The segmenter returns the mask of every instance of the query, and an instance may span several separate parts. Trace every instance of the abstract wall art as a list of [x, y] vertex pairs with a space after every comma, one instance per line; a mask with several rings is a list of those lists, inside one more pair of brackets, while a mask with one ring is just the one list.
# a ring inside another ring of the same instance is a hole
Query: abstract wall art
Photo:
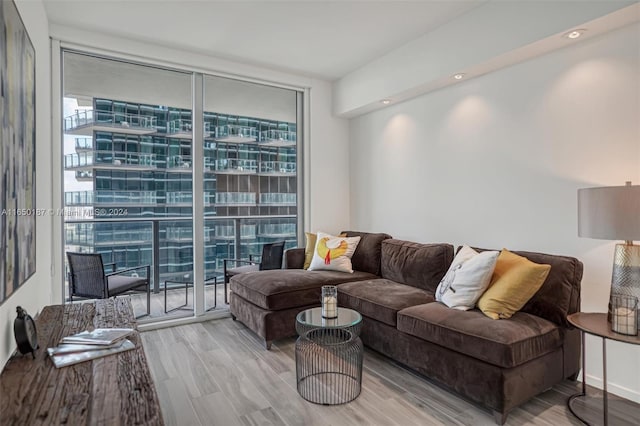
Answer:
[[36, 267], [35, 223], [36, 219], [35, 201], [35, 142], [36, 138], [35, 121], [35, 51], [18, 11], [13, 1], [0, 1], [0, 305], [13, 294], [35, 271]]

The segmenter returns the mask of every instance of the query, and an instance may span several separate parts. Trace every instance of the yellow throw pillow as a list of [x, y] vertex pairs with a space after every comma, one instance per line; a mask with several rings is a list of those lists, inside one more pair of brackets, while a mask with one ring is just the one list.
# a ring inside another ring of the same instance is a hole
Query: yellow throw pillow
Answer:
[[[308, 232], [305, 232], [306, 242], [305, 249], [305, 253], [304, 264], [303, 269], [308, 269], [311, 263], [313, 257], [316, 244], [317, 240], [317, 234]], [[346, 233], [342, 233], [338, 235], [341, 237], [346, 237]]]
[[522, 308], [541, 287], [549, 273], [551, 266], [544, 264], [537, 264], [515, 254], [503, 249], [498, 257], [490, 285], [478, 301], [478, 308], [487, 316], [494, 319], [507, 319]]

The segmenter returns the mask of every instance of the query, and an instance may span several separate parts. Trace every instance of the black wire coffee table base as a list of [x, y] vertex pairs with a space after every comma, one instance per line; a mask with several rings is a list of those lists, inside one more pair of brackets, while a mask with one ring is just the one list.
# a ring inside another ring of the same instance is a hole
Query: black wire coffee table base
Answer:
[[333, 329], [319, 328], [308, 331], [299, 337], [295, 345], [297, 390], [304, 399], [314, 403], [326, 405], [335, 405], [347, 403], [358, 397], [361, 391], [363, 354], [363, 346], [360, 338], [350, 331], [343, 329]]

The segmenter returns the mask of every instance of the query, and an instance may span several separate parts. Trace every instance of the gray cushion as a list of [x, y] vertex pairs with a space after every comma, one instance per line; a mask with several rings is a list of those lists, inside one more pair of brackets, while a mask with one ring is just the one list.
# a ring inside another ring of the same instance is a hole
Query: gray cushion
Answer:
[[563, 337], [558, 326], [542, 318], [519, 311], [507, 320], [493, 320], [478, 310], [462, 311], [449, 308], [438, 302], [428, 304], [410, 307], [398, 312], [397, 329], [403, 332], [500, 367], [510, 368], [552, 352], [562, 346]]
[[249, 272], [259, 271], [260, 265], [256, 264], [251, 264], [249, 265], [245, 265], [234, 268], [227, 269], [227, 275], [232, 276], [242, 273]]
[[279, 310], [315, 304], [320, 305], [321, 286], [326, 285], [335, 285], [346, 282], [366, 280], [378, 277], [369, 273], [357, 271], [350, 273], [331, 271], [310, 271], [298, 269], [285, 269], [281, 270], [273, 270], [250, 272], [233, 276], [230, 281], [231, 291], [252, 303], [264, 309], [273, 310]]
[[381, 265], [381, 245], [384, 240], [392, 238], [391, 236], [385, 233], [373, 233], [350, 231], [342, 231], [349, 237], [353, 237], [360, 236], [361, 238], [351, 260], [354, 270], [366, 272], [380, 276]]
[[345, 283], [338, 286], [338, 305], [354, 309], [363, 315], [377, 320], [392, 326], [396, 326], [398, 311], [410, 306], [428, 303], [434, 301], [433, 295], [423, 290], [410, 286], [383, 279], [370, 280]]
[[107, 277], [108, 283], [108, 288], [109, 296], [117, 295], [129, 290], [146, 285], [147, 281], [146, 278], [138, 277], [132, 277], [124, 275], [113, 275]]
[[409, 285], [434, 293], [440, 281], [448, 269], [453, 259], [453, 246], [449, 244], [423, 244], [393, 239], [388, 239], [382, 242], [382, 258], [381, 269], [382, 277], [390, 280]]

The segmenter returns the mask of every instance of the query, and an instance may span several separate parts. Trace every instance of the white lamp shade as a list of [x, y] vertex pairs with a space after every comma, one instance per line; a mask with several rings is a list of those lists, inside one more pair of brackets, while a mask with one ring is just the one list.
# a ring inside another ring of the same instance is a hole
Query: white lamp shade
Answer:
[[622, 240], [629, 241], [640, 240], [640, 185], [587, 188], [578, 190], [578, 236], [583, 237], [611, 240]]

